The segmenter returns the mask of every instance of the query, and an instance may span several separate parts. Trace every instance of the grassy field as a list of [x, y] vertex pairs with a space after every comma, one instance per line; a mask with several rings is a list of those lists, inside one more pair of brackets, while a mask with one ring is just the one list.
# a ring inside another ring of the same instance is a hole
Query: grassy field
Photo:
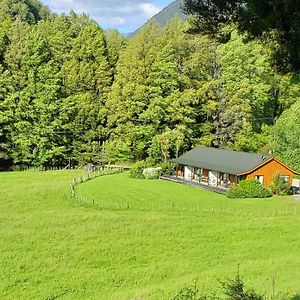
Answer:
[[0, 269], [0, 299], [170, 299], [186, 284], [197, 278], [200, 288], [213, 291], [218, 284], [217, 279], [232, 278], [236, 275], [238, 266], [247, 286], [252, 287], [263, 293], [271, 295], [273, 274], [275, 274], [277, 292], [300, 293], [300, 203], [287, 197], [283, 198], [240, 200], [230, 200], [225, 197], [199, 189], [168, 182], [129, 179], [126, 173], [101, 177], [76, 186], [76, 193], [87, 202], [94, 201], [95, 206], [71, 202], [69, 184], [72, 178], [81, 176], [80, 171], [45, 172], [0, 173]]

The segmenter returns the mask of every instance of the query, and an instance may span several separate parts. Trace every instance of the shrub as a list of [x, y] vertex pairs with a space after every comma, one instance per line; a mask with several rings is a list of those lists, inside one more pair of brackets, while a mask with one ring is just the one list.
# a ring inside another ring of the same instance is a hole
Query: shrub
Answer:
[[145, 179], [158, 179], [161, 173], [161, 168], [159, 167], [155, 168], [152, 167], [148, 168], [147, 168], [143, 170], [142, 174]]
[[131, 166], [129, 173], [129, 176], [133, 178], [137, 178], [142, 179], [142, 178], [151, 179], [157, 179], [161, 174], [168, 175], [172, 175], [175, 169], [176, 164], [172, 163], [163, 163], [156, 167], [154, 167], [158, 165], [153, 159], [149, 159], [137, 162]]
[[222, 283], [223, 290], [225, 295], [229, 298], [226, 299], [235, 300], [262, 300], [265, 298], [262, 296], [257, 294], [253, 289], [247, 290], [245, 290], [244, 284], [239, 275], [237, 275], [235, 279], [231, 280], [227, 280], [227, 281]]
[[191, 285], [187, 286], [186, 287], [181, 289], [177, 295], [172, 299], [174, 300], [206, 300], [210, 299], [205, 295], [201, 295], [201, 294], [196, 281], [194, 281]]
[[271, 194], [269, 190], [263, 186], [256, 180], [242, 180], [237, 186], [230, 188], [227, 192], [227, 197], [232, 198], [264, 198], [271, 197]]
[[161, 174], [166, 175], [173, 175], [173, 174], [175, 170], [176, 165], [175, 163], [167, 162], [168, 163], [164, 163], [160, 164], [161, 170]]
[[129, 171], [129, 176], [133, 178], [143, 178], [143, 171], [147, 166], [147, 165], [146, 161], [139, 161], [135, 163], [131, 166], [131, 167]]
[[238, 300], [262, 300], [267, 299], [263, 296], [258, 294], [252, 289], [246, 290], [244, 283], [238, 274], [233, 280], [229, 279], [224, 282], [220, 282], [222, 286], [222, 290], [224, 297], [217, 296], [216, 293], [208, 294], [210, 295], [201, 293], [197, 285], [196, 281], [192, 284], [180, 290], [178, 294], [172, 300], [213, 300], [217, 299]]
[[151, 160], [142, 160], [137, 162], [132, 165], [129, 171], [129, 176], [133, 178], [137, 178], [141, 179], [146, 177], [143, 176], [143, 170], [154, 166], [154, 162]]
[[276, 172], [274, 176], [270, 185], [270, 187], [272, 194], [283, 196], [285, 195], [289, 195], [291, 192], [291, 188], [288, 182], [285, 181], [280, 172]]

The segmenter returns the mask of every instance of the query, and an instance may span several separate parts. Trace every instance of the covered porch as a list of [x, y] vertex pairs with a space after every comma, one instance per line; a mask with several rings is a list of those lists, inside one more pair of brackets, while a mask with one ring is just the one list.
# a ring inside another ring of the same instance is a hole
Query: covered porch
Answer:
[[243, 178], [239, 178], [237, 175], [216, 171], [206, 169], [197, 167], [187, 166], [181, 165], [177, 165], [175, 177], [178, 179], [193, 183], [203, 185], [201, 186], [206, 186], [225, 190], [232, 186], [234, 186]]
[[200, 188], [221, 194], [225, 194], [226, 193], [226, 189], [220, 187], [216, 187], [210, 186], [206, 184], [202, 184], [198, 182], [185, 180], [183, 177], [178, 177], [174, 175], [172, 176], [165, 176], [161, 176], [160, 179], [165, 180], [166, 180], [178, 183], [183, 184]]

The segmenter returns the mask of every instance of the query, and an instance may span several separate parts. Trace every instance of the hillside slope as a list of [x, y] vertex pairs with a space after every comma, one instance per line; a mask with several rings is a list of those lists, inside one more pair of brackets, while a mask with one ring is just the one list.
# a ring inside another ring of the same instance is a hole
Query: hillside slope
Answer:
[[147, 21], [144, 25], [139, 28], [133, 33], [130, 35], [134, 35], [142, 28], [148, 23], [152, 21], [156, 21], [161, 27], [164, 27], [170, 20], [176, 16], [177, 16], [183, 20], [187, 20], [187, 15], [186, 15], [182, 12], [181, 8], [183, 5], [184, 0], [176, 0], [170, 4], [162, 10]]

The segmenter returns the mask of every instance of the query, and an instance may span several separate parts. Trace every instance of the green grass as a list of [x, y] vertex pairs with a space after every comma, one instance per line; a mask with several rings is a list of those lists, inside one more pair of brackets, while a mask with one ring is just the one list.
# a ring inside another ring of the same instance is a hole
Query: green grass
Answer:
[[198, 188], [172, 183], [167, 181], [147, 180], [128, 178], [127, 172], [117, 176], [107, 176], [97, 180], [88, 182], [79, 186], [77, 190], [79, 196], [82, 196], [84, 201], [90, 203], [94, 202], [99, 207], [113, 209], [125, 209], [129, 206], [130, 209], [137, 210], [180, 211], [203, 211], [201, 212], [215, 211], [232, 214], [260, 215], [289, 214], [298, 214], [300, 217], [300, 202], [298, 203], [290, 197], [277, 197], [261, 199], [229, 199], [222, 195]]
[[81, 176], [80, 171], [62, 172], [46, 172], [0, 173], [0, 254], [0, 299], [132, 299], [139, 297], [146, 299], [170, 299], [186, 284], [198, 277], [199, 286], [207, 290], [214, 290], [218, 285], [217, 278], [235, 277], [238, 266], [247, 286], [253, 287], [270, 296], [272, 287], [272, 274], [276, 275], [276, 291], [300, 293], [300, 204], [288, 197], [284, 198], [240, 200], [230, 200], [223, 196], [198, 189], [169, 182], [130, 179], [126, 173], [101, 177], [75, 187], [78, 196], [97, 202], [97, 207], [71, 203], [69, 185], [72, 178]]

